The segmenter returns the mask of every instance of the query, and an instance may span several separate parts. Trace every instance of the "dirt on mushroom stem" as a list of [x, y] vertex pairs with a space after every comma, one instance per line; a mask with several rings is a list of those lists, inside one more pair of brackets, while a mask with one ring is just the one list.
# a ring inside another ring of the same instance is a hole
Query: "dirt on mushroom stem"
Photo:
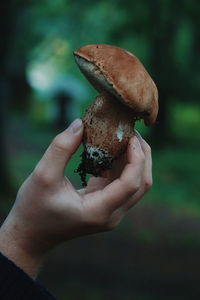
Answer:
[[[96, 177], [100, 176], [101, 174], [101, 172], [108, 170], [112, 168], [112, 164], [114, 159], [111, 157], [110, 156], [108, 160], [106, 159], [98, 162], [100, 163], [95, 163], [88, 155], [88, 154], [86, 147], [81, 155], [81, 162], [80, 164], [75, 172], [79, 173], [82, 183], [83, 187], [87, 186], [86, 176], [87, 174], [91, 174]], [[104, 152], [102, 149], [98, 149], [103, 153]]]
[[134, 132], [133, 130], [135, 121], [140, 118], [138, 113], [132, 111], [125, 105], [121, 103], [113, 96], [106, 93], [103, 93], [95, 98], [96, 99], [87, 110], [83, 119], [84, 127], [84, 131], [83, 140], [84, 150], [81, 156], [81, 163], [75, 172], [78, 172], [81, 178], [83, 186], [87, 186], [86, 179], [86, 174], [91, 174], [95, 176], [101, 176], [101, 173], [112, 168], [113, 162], [116, 159], [126, 151], [128, 143]]

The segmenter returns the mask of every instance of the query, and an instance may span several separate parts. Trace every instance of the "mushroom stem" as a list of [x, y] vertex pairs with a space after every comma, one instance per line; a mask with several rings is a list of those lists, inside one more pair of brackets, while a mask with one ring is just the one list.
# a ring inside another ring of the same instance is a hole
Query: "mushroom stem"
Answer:
[[83, 140], [84, 150], [82, 154], [82, 161], [77, 170], [81, 177], [84, 185], [86, 185], [85, 177], [87, 173], [92, 174], [95, 176], [99, 176], [102, 172], [111, 168], [114, 160], [125, 152], [130, 138], [133, 134], [133, 128], [135, 120], [134, 113], [125, 105], [116, 100], [115, 97], [107, 93], [101, 93], [87, 110], [83, 119], [84, 125], [84, 133]]

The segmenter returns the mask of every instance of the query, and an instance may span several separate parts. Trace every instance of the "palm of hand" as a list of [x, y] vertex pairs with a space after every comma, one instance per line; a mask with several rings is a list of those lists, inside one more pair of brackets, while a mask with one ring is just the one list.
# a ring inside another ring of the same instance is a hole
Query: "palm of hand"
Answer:
[[[61, 156], [56, 144], [51, 145], [40, 162], [32, 174], [24, 183], [19, 192], [16, 203], [13, 209], [13, 214], [15, 222], [25, 236], [30, 236], [29, 241], [37, 241], [41, 248], [49, 248], [62, 241], [86, 234], [113, 229], [118, 224], [129, 208], [134, 205], [151, 185], [151, 156], [149, 146], [142, 140], [134, 137], [130, 143], [126, 154], [114, 162], [113, 169], [106, 172], [100, 177], [90, 179], [86, 188], [81, 190], [76, 190], [67, 178], [63, 177], [64, 169], [62, 170], [65, 159]], [[58, 153], [58, 160], [54, 164], [50, 164], [51, 158], [55, 151]], [[40, 244], [44, 242], [44, 247]]]

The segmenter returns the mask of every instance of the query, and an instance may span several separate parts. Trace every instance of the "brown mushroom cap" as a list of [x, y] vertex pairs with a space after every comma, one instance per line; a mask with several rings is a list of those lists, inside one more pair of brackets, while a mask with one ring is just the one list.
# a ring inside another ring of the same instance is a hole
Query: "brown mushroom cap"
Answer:
[[158, 111], [158, 92], [155, 84], [140, 61], [134, 55], [123, 49], [113, 46], [102, 44], [93, 44], [84, 46], [75, 51], [74, 53], [76, 61], [80, 69], [88, 79], [99, 92], [107, 92], [113, 95], [128, 106], [133, 109], [135, 115], [140, 118], [144, 118], [145, 124], [150, 126], [156, 119]]

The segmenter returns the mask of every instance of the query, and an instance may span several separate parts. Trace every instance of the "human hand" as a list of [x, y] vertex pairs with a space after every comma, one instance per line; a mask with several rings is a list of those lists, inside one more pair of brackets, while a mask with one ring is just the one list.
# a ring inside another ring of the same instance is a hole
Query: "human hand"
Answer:
[[55, 246], [61, 242], [83, 235], [114, 229], [126, 213], [143, 195], [152, 184], [151, 165], [151, 157], [150, 148], [144, 140], [137, 134], [131, 139], [126, 154], [114, 163], [113, 169], [106, 172], [100, 177], [96, 178], [92, 177], [89, 181], [88, 186], [84, 189], [76, 190], [69, 180], [64, 176], [64, 170], [71, 156], [76, 150], [81, 142], [83, 131], [83, 126], [80, 120], [75, 122], [66, 130], [57, 136], [53, 141], [38, 164], [33, 172], [27, 179], [19, 190], [16, 201], [6, 220], [0, 230], [0, 251], [7, 256], [23, 269], [30, 275], [34, 277], [37, 273], [40, 266], [48, 250]]

